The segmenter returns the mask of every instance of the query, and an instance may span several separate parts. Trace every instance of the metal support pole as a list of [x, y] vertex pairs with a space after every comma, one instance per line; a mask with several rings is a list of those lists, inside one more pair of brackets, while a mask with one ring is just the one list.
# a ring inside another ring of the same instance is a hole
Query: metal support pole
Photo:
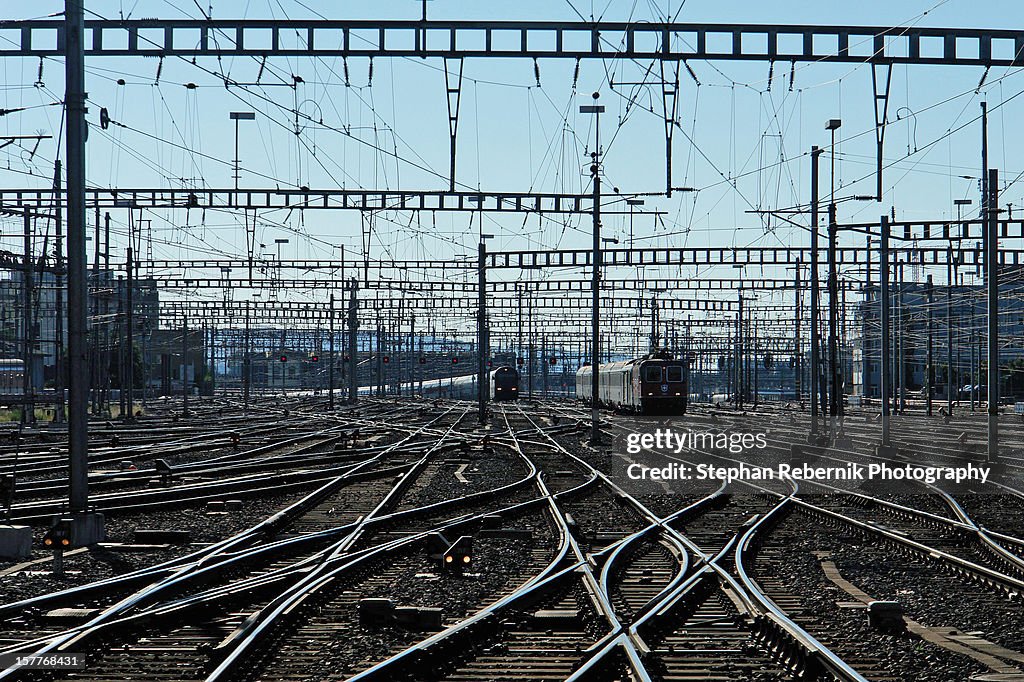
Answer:
[[829, 336], [828, 341], [830, 390], [829, 391], [829, 415], [834, 418], [842, 415], [842, 399], [840, 395], [840, 369], [838, 363], [838, 283], [836, 258], [837, 238], [836, 203], [830, 203], [828, 209], [828, 280], [827, 284], [829, 299]]
[[[100, 325], [97, 321], [93, 326], [91, 337], [91, 402], [93, 414], [98, 415], [100, 404], [100, 332], [99, 334]], [[98, 204], [95, 208], [94, 233], [94, 247], [93, 284], [95, 292], [92, 303], [92, 311], [94, 319], [99, 319], [100, 310], [99, 306], [101, 283], [99, 274], [100, 242], [100, 212]]]
[[821, 151], [817, 146], [813, 146], [811, 152], [812, 171], [811, 172], [811, 260], [809, 277], [811, 286], [811, 313], [810, 317], [811, 335], [810, 379], [811, 383], [811, 436], [816, 438], [818, 431], [818, 418], [820, 393], [819, 344], [819, 283], [818, 268], [819, 256], [818, 252], [819, 194], [819, 185], [818, 170]]
[[[211, 323], [209, 331], [210, 355], [210, 396], [213, 398], [216, 384], [216, 326]], [[145, 378], [144, 376], [143, 391], [143, 400], [145, 400]], [[143, 352], [143, 364], [145, 368], [145, 355]]]
[[[73, 514], [86, 512], [88, 504], [88, 426], [87, 422], [88, 374], [86, 250], [85, 232], [86, 112], [84, 41], [84, 0], [67, 0], [65, 4], [65, 73], [66, 139], [68, 226], [68, 314], [69, 406], [69, 509]], [[97, 535], [103, 536], [101, 524]], [[95, 539], [93, 533], [88, 539]]]
[[124, 331], [125, 327], [124, 304], [124, 277], [118, 274], [117, 285], [117, 301], [118, 305], [117, 316], [117, 330], [118, 334], [117, 345], [118, 388], [119, 400], [119, 418], [123, 418], [126, 411], [125, 398], [125, 346]]
[[358, 320], [358, 280], [353, 277], [350, 281], [350, 286], [348, 316], [348, 338], [349, 360], [348, 385], [348, 404], [354, 404], [358, 401], [357, 380], [357, 334], [359, 325]]
[[743, 291], [741, 286], [738, 296], [738, 308], [736, 330], [736, 399], [734, 403], [735, 410], [739, 410], [743, 407], [745, 388], [744, 381], [744, 355], [743, 332]]
[[243, 397], [244, 413], [248, 413], [251, 385], [251, 357], [250, 353], [251, 345], [250, 318], [251, 318], [250, 307], [250, 301], [246, 300], [246, 306], [245, 329], [244, 337], [243, 360], [243, 374], [242, 378], [243, 386]]
[[794, 374], [795, 397], [798, 402], [802, 400], [802, 361], [801, 354], [802, 350], [801, 335], [801, 319], [802, 315], [801, 306], [802, 295], [800, 275], [800, 271], [801, 263], [798, 261], [794, 269], [795, 275], [794, 288], [795, 329], [794, 352], [794, 360], [793, 364]]
[[[61, 202], [58, 201], [54, 211], [56, 243], [55, 306], [55, 385], [57, 396], [53, 422], [62, 424], [65, 420], [64, 339], [64, 318], [65, 314], [63, 300], [63, 216]], [[62, 183], [61, 174], [62, 165], [59, 159], [55, 161], [54, 185], [55, 189], [55, 196], [60, 196]], [[84, 217], [82, 230], [85, 230]], [[86, 260], [83, 269], [88, 265]]]
[[24, 424], [35, 424], [34, 381], [33, 383], [35, 347], [34, 322], [32, 311], [34, 295], [32, 227], [32, 216], [26, 207], [23, 222], [24, 254], [21, 288], [22, 293], [23, 357], [23, 400], [20, 422]]
[[[592, 367], [591, 398], [591, 443], [596, 444], [600, 443], [599, 416], [598, 404], [599, 400], [599, 387], [600, 353], [601, 345], [599, 319], [600, 307], [600, 286], [602, 259], [600, 234], [601, 234], [600, 210], [601, 192], [600, 161], [600, 114], [603, 107], [595, 106], [595, 149], [592, 154], [593, 206], [592, 301], [591, 322], [592, 345], [591, 354]], [[598, 93], [593, 93], [596, 101]]]
[[334, 326], [335, 298], [333, 291], [330, 295], [329, 306], [329, 331], [328, 342], [329, 346], [328, 351], [328, 408], [333, 411], [335, 406], [335, 375]]
[[998, 458], [998, 420], [1000, 399], [999, 394], [999, 358], [998, 297], [999, 275], [998, 254], [999, 250], [998, 237], [998, 170], [990, 168], [988, 178], [988, 195], [986, 203], [986, 233], [985, 256], [987, 302], [987, 329], [988, 439], [987, 455], [990, 462]]
[[753, 405], [755, 409], [758, 405], [759, 401], [759, 366], [760, 350], [758, 346], [758, 340], [756, 315], [751, 322], [752, 332], [753, 356]]
[[183, 332], [182, 343], [182, 355], [181, 372], [183, 387], [183, 402], [182, 417], [189, 417], [188, 398], [189, 393], [188, 376], [188, 324], [186, 315], [183, 319], [182, 332]]
[[482, 424], [486, 423], [486, 414], [489, 389], [487, 366], [486, 334], [485, 330], [486, 318], [486, 246], [482, 236], [478, 246], [478, 300], [477, 323], [477, 393], [478, 421]]
[[127, 412], [122, 415], [123, 420], [131, 423], [134, 419], [134, 317], [134, 304], [133, 300], [134, 278], [134, 256], [132, 247], [127, 247], [127, 271], [126, 280], [127, 284], [126, 295], [126, 373], [125, 380], [127, 387]]
[[953, 368], [953, 345], [952, 322], [952, 311], [951, 294], [953, 286], [953, 259], [952, 246], [950, 245], [947, 252], [947, 276], [946, 299], [946, 335], [947, 357], [947, 414], [952, 416], [953, 406], [954, 375]]
[[898, 356], [897, 360], [899, 387], [899, 413], [904, 414], [906, 410], [907, 385], [905, 347], [906, 335], [906, 323], [904, 315], [904, 295], [905, 285], [903, 264], [899, 265], [899, 281], [897, 297]]
[[[105, 405], [104, 413], [108, 418], [110, 415], [109, 390], [110, 386], [111, 344], [109, 323], [104, 328], [104, 336], [105, 360], [103, 364], [104, 376], [101, 405]], [[110, 212], [104, 212], [104, 272], [108, 285], [112, 287], [113, 282], [110, 264]], [[110, 294], [104, 294], [102, 310], [105, 318], [109, 318], [110, 300]]]
[[550, 361], [548, 357], [548, 351], [546, 341], [546, 334], [541, 334], [541, 350], [542, 372], [542, 396], [546, 399], [548, 395], [549, 386], [548, 382], [549, 368]]
[[927, 342], [925, 378], [926, 394], [926, 412], [927, 416], [932, 416], [933, 369], [933, 307], [934, 303], [933, 288], [933, 276], [929, 274], [926, 281], [927, 297]]
[[890, 446], [890, 398], [892, 379], [890, 358], [891, 350], [890, 294], [889, 289], [890, 275], [889, 254], [890, 228], [888, 216], [884, 215], [881, 217], [880, 258], [880, 294], [879, 299], [880, 307], [881, 331], [880, 335], [881, 345], [881, 391], [882, 413], [882, 446]]

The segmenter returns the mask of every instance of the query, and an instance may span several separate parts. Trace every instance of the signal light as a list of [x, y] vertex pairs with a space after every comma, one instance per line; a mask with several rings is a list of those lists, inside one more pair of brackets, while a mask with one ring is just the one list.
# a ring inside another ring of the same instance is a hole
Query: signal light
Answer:
[[491, 368], [493, 363], [492, 362], [491, 360], [488, 360], [486, 364], [487, 367], [490, 368]]
[[279, 359], [280, 359], [280, 362], [284, 363], [288, 361], [288, 357], [285, 355], [281, 355]]
[[426, 358], [421, 356], [420, 358], [419, 356], [419, 364], [426, 364]]
[[557, 363], [557, 358], [555, 357], [551, 357], [549, 361], [551, 365], [556, 365]]
[[383, 364], [388, 364], [390, 361], [390, 357], [388, 356], [383, 356], [382, 360]]
[[310, 361], [313, 362], [318, 362], [319, 360], [319, 356], [315, 354], [314, 354], [310, 356]]
[[62, 550], [71, 546], [71, 535], [72, 519], [64, 518], [57, 521], [46, 533], [43, 539], [43, 543], [47, 548], [51, 548], [57, 550]]
[[526, 363], [525, 362], [523, 358], [518, 358], [517, 361], [517, 365], [522, 366]]
[[442, 568], [456, 571], [460, 571], [470, 565], [472, 561], [472, 536], [462, 536], [451, 545], [443, 554]]
[[458, 359], [457, 357], [453, 357], [451, 361], [453, 365], [456, 364], [458, 364]]
[[343, 362], [347, 362], [346, 363], [350, 361], [350, 356], [346, 355], [344, 355], [343, 358]]

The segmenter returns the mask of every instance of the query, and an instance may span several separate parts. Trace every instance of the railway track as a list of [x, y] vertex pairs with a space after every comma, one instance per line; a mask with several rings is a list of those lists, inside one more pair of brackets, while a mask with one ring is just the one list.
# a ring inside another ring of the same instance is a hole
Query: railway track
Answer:
[[[1024, 593], [1011, 514], [973, 498], [923, 487], [897, 499], [888, 491], [846, 491], [805, 483], [799, 487], [691, 486], [683, 494], [628, 492], [612, 478], [611, 450], [586, 446], [575, 407], [495, 405], [491, 430], [479, 429], [464, 403], [395, 405], [383, 400], [363, 414], [333, 416], [295, 442], [300, 452], [274, 452], [190, 463], [214, 476], [250, 467], [303, 465], [321, 476], [301, 501], [264, 522], [210, 545], [109, 580], [0, 606], [0, 615], [10, 613], [0, 652], [92, 650], [88, 672], [67, 675], [76, 679], [126, 679], [145, 669], [147, 678], [180, 680], [421, 679], [428, 668], [432, 679], [826, 680], [951, 679], [942, 675], [1015, 674], [1024, 625], [1007, 595]], [[791, 454], [801, 429], [774, 409], [742, 416], [699, 410], [685, 419], [689, 427], [737, 430], [768, 421], [775, 455]], [[900, 637], [868, 626], [865, 603], [870, 597], [904, 602], [911, 634]], [[472, 537], [471, 570], [447, 572], [439, 554], [460, 536]], [[957, 614], [924, 597], [923, 584], [935, 594], [967, 596], [975, 611]], [[839, 443], [812, 452], [817, 458], [849, 461], [861, 456]], [[395, 411], [413, 424], [396, 429], [381, 424]], [[332, 439], [350, 433], [360, 419], [359, 442], [340, 445]], [[57, 620], [57, 608], [80, 609], [78, 620]], [[302, 420], [315, 413], [299, 402], [289, 409]], [[606, 417], [608, 431], [627, 428], [624, 419]], [[973, 612], [988, 614], [991, 624], [973, 620]], [[337, 456], [337, 471], [323, 466]]]

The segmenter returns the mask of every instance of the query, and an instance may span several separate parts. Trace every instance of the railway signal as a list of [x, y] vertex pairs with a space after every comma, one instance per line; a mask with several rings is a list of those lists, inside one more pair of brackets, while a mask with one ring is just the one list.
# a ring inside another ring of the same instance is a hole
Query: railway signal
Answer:
[[419, 364], [426, 364], [426, 358], [421, 356], [420, 358], [419, 356]]
[[73, 519], [69, 518], [60, 518], [46, 533], [43, 539], [43, 543], [46, 548], [52, 549], [54, 553], [52, 570], [55, 575], [63, 575], [63, 554], [65, 550], [70, 548], [72, 543], [71, 533], [72, 529]]
[[549, 361], [550, 363], [550, 365], [557, 365], [557, 358], [555, 357], [551, 357]]
[[287, 356], [282, 354], [279, 359], [281, 361], [280, 362], [284, 363], [288, 361], [288, 357]]
[[451, 545], [442, 555], [442, 569], [451, 571], [461, 572], [470, 566], [472, 561], [472, 536], [462, 536]]
[[385, 355], [382, 359], [383, 364], [389, 364], [390, 360], [390, 357]]
[[313, 362], [319, 362], [319, 355], [315, 354], [311, 354], [310, 357], [310, 361]]
[[457, 357], [453, 357], [451, 361], [451, 362], [453, 365], [458, 364], [459, 361]]

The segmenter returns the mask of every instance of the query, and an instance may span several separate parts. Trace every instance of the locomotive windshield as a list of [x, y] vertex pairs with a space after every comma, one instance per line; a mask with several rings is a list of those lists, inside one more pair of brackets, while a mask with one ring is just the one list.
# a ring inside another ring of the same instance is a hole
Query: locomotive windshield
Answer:
[[660, 382], [662, 377], [662, 368], [657, 365], [646, 365], [643, 370], [643, 380], [649, 382]]
[[683, 377], [683, 370], [681, 366], [676, 365], [674, 366], [669, 366], [666, 368], [667, 380], [670, 382], [675, 382], [682, 381]]

